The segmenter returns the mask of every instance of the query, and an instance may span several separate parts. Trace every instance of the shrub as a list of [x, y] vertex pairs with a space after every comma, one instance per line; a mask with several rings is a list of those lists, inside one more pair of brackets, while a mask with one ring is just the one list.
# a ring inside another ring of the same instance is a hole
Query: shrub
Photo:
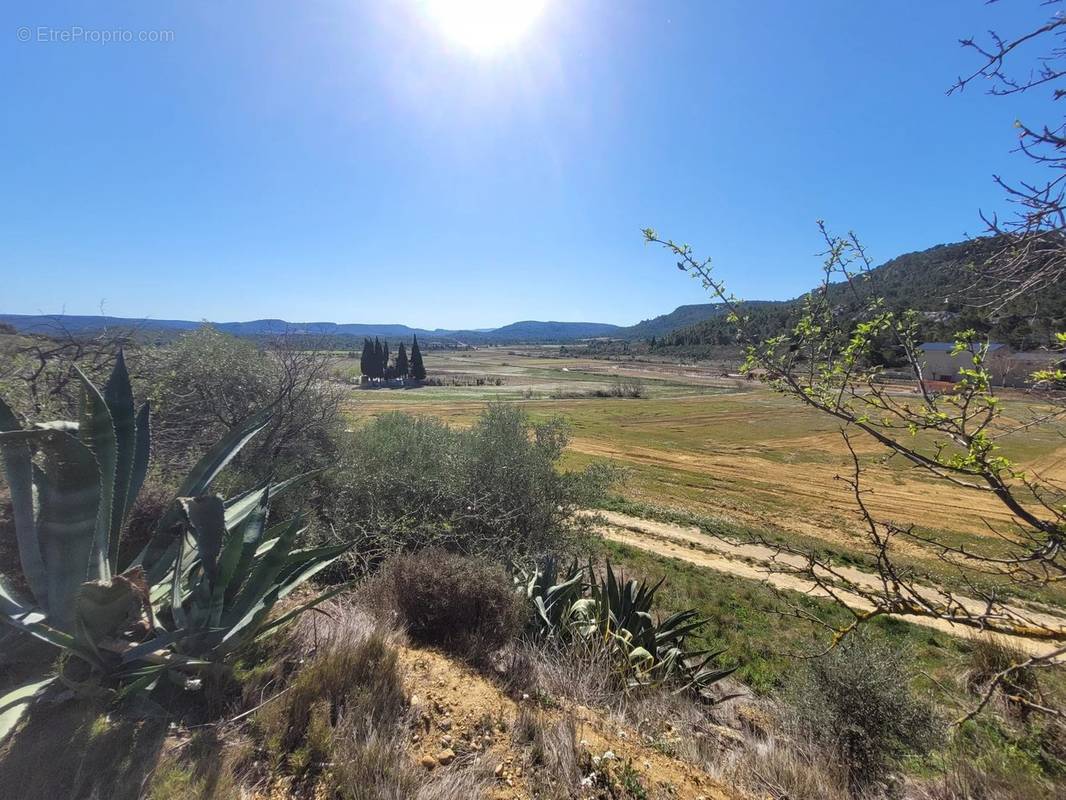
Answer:
[[482, 560], [430, 548], [416, 554], [399, 557], [388, 566], [387, 583], [397, 610], [410, 635], [420, 642], [440, 647], [456, 655], [474, 660], [483, 659], [513, 639], [524, 628], [525, 612], [508, 576], [502, 568]]
[[876, 640], [867, 634], [853, 634], [823, 656], [811, 661], [793, 687], [791, 703], [804, 733], [835, 754], [848, 774], [848, 781], [854, 793], [884, 779], [889, 769], [907, 754], [925, 754], [936, 744], [941, 725], [930, 702], [916, 694], [911, 687], [906, 658], [897, 648]]
[[973, 638], [969, 659], [970, 666], [966, 676], [967, 688], [974, 693], [983, 694], [997, 677], [1002, 675], [997, 691], [1003, 696], [1008, 710], [1017, 710], [1024, 716], [1027, 708], [1021, 701], [1040, 701], [1040, 687], [1036, 670], [1029, 668], [1017, 668], [1028, 659], [1017, 647], [990, 636]]
[[611, 385], [607, 389], [599, 391], [598, 396], [618, 398], [634, 399], [638, 399], [646, 397], [646, 388], [644, 382], [638, 378], [620, 376], [615, 378]]
[[341, 417], [342, 391], [329, 379], [332, 360], [330, 354], [279, 342], [265, 347], [249, 340], [224, 334], [207, 325], [186, 334], [170, 345], [144, 352], [138, 365], [139, 381], [153, 408], [154, 463], [157, 469], [168, 474], [185, 469], [199, 453], [240, 421], [268, 406], [274, 410], [266, 430], [236, 462], [238, 470], [259, 481], [275, 474], [282, 467], [295, 472], [320, 466], [333, 456]]
[[396, 413], [384, 415], [356, 431], [335, 468], [327, 472], [324, 515], [343, 539], [356, 540], [362, 553], [377, 553], [380, 558], [433, 545], [470, 554], [490, 554], [497, 560], [566, 550], [576, 533], [588, 524], [574, 514], [575, 508], [595, 502], [614, 476], [603, 467], [564, 473], [555, 468], [567, 443], [567, 429], [558, 421], [533, 425], [517, 407], [499, 404], [490, 406], [470, 430], [453, 429], [438, 421]]

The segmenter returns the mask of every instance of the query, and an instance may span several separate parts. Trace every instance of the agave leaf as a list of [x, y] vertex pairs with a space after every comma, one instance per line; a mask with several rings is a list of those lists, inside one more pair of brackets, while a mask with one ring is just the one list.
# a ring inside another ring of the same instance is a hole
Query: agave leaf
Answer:
[[286, 566], [286, 559], [299, 532], [303, 516], [297, 516], [268, 552], [263, 554], [253, 566], [249, 577], [234, 599], [232, 604], [223, 614], [222, 625], [228, 628], [234, 625], [240, 619], [246, 616], [253, 607], [258, 604], [274, 583], [282, 569]]
[[98, 649], [96, 641], [87, 627], [83, 618], [79, 615], [74, 619], [74, 643], [73, 650], [77, 652], [96, 670], [102, 672], [107, 670], [104, 658]]
[[338, 555], [332, 557], [314, 560], [305, 564], [302, 569], [291, 575], [282, 583], [275, 584], [246, 611], [245, 615], [230, 625], [221, 643], [222, 652], [229, 652], [251, 636], [257, 635], [260, 631], [260, 626], [277, 602], [335, 561]]
[[218, 560], [226, 533], [223, 501], [218, 495], [205, 495], [197, 497], [181, 497], [179, 501], [191, 530], [195, 541], [200, 563], [208, 580], [213, 582], [217, 574]]
[[182, 639], [187, 633], [186, 629], [180, 628], [173, 631], [167, 631], [159, 634], [146, 642], [140, 643], [122, 652], [121, 657], [123, 663], [131, 663], [139, 660], [150, 654], [155, 653]]
[[120, 349], [103, 393], [103, 398], [110, 413], [114, 431], [115, 453], [113, 500], [110, 510], [109, 529], [110, 542], [108, 556], [112, 571], [117, 571], [117, 558], [119, 537], [128, 506], [132, 504], [136, 494], [131, 496], [131, 480], [136, 451], [137, 434], [134, 413], [134, 399], [123, 351]]
[[227, 550], [220, 566], [220, 583], [225, 583], [221, 587], [224, 594], [223, 601], [231, 601], [249, 576], [250, 569], [263, 538], [269, 511], [270, 488], [266, 487], [258, 494], [258, 503], [240, 524], [227, 544]]
[[[76, 365], [75, 372], [81, 383], [81, 404], [79, 430], [79, 437], [82, 443], [92, 451], [98, 465], [100, 490], [96, 527], [92, 547], [90, 566], [90, 576], [93, 580], [106, 581], [111, 578], [110, 555], [112, 532], [112, 515], [117, 482], [116, 477], [118, 450], [115, 425], [110, 411], [104, 397]], [[117, 548], [117, 533], [114, 533], [115, 543]]]
[[264, 428], [273, 409], [267, 408], [255, 414], [247, 420], [231, 429], [216, 445], [209, 450], [191, 470], [177, 493], [178, 497], [192, 497], [202, 495], [221, 471], [252, 438]]
[[56, 629], [47, 623], [45, 615], [19, 598], [17, 594], [6, 582], [5, 578], [0, 574], [0, 620], [56, 647], [74, 649], [74, 640], [72, 636]]
[[89, 577], [100, 499], [100, 479], [96, 460], [91, 451], [74, 436], [53, 430], [34, 430], [0, 433], [0, 442], [24, 442], [36, 444], [44, 457], [44, 468], [34, 468], [34, 481], [38, 490], [39, 511], [36, 528], [45, 567], [50, 625], [62, 630], [73, 631], [74, 599], [82, 583]]
[[233, 529], [257, 508], [263, 491], [269, 488], [269, 497], [273, 499], [287, 490], [298, 487], [312, 478], [321, 474], [322, 470], [313, 470], [298, 475], [275, 484], [265, 483], [243, 494], [226, 501], [226, 528]]
[[320, 594], [311, 600], [262, 625], [257, 634], [257, 638], [265, 637], [292, 619], [322, 603], [354, 585], [354, 581], [338, 585]]
[[134, 457], [124, 513], [124, 518], [128, 516], [135, 503], [144, 482], [150, 462], [150, 442], [151, 438], [150, 405], [146, 400], [138, 411], [135, 423]]
[[116, 694], [114, 700], [118, 702], [142, 691], [150, 691], [166, 671], [166, 667], [162, 665], [152, 665], [141, 670], [135, 675], [130, 675], [125, 677], [136, 677], [133, 681], [122, 686]]
[[185, 550], [186, 536], [182, 531], [177, 544], [178, 552], [173, 568], [173, 572], [170, 597], [170, 608], [175, 624], [182, 629], [186, 626], [186, 620], [183, 605], [182, 585], [184, 573], [181, 567]]
[[33, 681], [21, 685], [7, 692], [0, 696], [0, 745], [12, 733], [27, 710], [38, 695], [55, 680], [55, 676]]
[[[12, 500], [15, 531], [21, 566], [31, 591], [38, 605], [47, 612], [48, 606], [47, 579], [34, 516], [32, 453], [28, 442], [6, 442], [0, 438], [0, 455]], [[10, 407], [0, 398], [0, 432], [21, 431], [21, 425]]]
[[285, 564], [279, 572], [276, 581], [280, 583], [287, 581], [291, 576], [303, 570], [307, 564], [324, 560], [332, 561], [352, 547], [351, 543], [329, 545], [313, 548], [309, 548], [290, 551], [285, 560]]
[[[177, 497], [196, 497], [203, 494], [220, 472], [251, 439], [264, 428], [273, 409], [266, 408], [234, 428], [203, 456], [191, 470], [177, 492]], [[158, 582], [168, 571], [178, 548], [174, 535], [174, 525], [180, 521], [181, 511], [177, 503], [173, 503], [158, 523], [154, 534], [136, 561], [146, 568], [150, 584]]]

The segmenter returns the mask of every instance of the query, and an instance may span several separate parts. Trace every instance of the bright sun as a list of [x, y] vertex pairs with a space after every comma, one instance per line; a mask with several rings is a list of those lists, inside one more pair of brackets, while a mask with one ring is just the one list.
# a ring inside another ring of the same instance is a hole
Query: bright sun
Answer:
[[424, 0], [424, 6], [430, 18], [447, 38], [459, 45], [477, 54], [490, 54], [503, 50], [516, 43], [527, 32], [544, 10], [547, 0]]

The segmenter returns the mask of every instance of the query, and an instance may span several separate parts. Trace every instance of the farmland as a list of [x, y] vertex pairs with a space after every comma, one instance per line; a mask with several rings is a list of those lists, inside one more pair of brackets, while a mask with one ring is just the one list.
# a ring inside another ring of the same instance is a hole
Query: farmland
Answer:
[[[650, 513], [670, 512], [721, 519], [749, 528], [768, 531], [847, 552], [853, 545], [857, 519], [852, 489], [837, 477], [851, 471], [851, 460], [834, 421], [752, 381], [727, 377], [725, 366], [698, 366], [651, 362], [614, 362], [575, 357], [553, 357], [557, 350], [544, 348], [440, 351], [427, 355], [427, 368], [443, 385], [411, 390], [352, 391], [348, 409], [354, 423], [393, 410], [429, 415], [460, 426], [469, 423], [490, 401], [518, 402], [534, 420], [560, 416], [570, 424], [572, 437], [565, 463], [576, 468], [598, 459], [622, 467], [625, 477], [617, 492], [631, 507]], [[900, 459], [887, 460], [875, 443], [856, 438], [855, 444], [865, 468], [864, 488], [871, 490], [865, 499], [875, 513], [900, 523], [940, 531], [951, 540], [994, 552], [996, 544], [985, 523], [1006, 524], [1008, 517], [992, 499], [978, 493], [963, 493], [918, 476]], [[1066, 479], [1066, 441], [1063, 428], [1045, 428], [1021, 442], [1002, 441], [1003, 453], [1050, 479]], [[644, 397], [636, 399], [594, 396], [626, 378], [642, 381]], [[1021, 394], [1004, 397], [1007, 415], [1019, 419], [1036, 412]], [[933, 562], [932, 555], [914, 548], [913, 558]]]

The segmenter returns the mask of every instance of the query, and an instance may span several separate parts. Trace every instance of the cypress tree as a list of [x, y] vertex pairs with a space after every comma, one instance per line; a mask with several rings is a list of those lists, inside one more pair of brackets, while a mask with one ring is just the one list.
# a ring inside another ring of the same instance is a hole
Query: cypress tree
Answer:
[[382, 369], [384, 377], [389, 377], [389, 365], [390, 355], [387, 340], [383, 341], [382, 365]]
[[409, 373], [409, 364], [405, 346], [403, 342], [400, 342], [396, 358], [396, 372], [399, 378], [406, 378]]
[[365, 338], [360, 360], [361, 375], [370, 377], [370, 365], [372, 357], [372, 345], [369, 338]]
[[381, 342], [375, 337], [373, 348], [373, 362], [372, 366], [373, 370], [372, 377], [379, 379], [382, 378], [384, 373], [382, 361], [382, 349]]
[[412, 377], [420, 381], [426, 379], [426, 372], [417, 339], [415, 335], [412, 346], [410, 360], [410, 369]]

